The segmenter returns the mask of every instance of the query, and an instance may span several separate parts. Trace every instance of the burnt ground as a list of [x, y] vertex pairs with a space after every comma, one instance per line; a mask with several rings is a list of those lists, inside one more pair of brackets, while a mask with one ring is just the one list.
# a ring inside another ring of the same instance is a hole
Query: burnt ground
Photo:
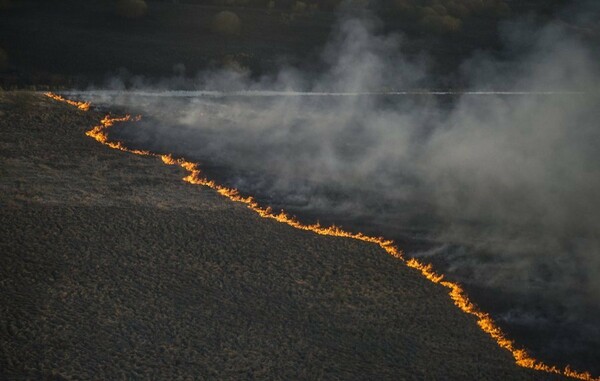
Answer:
[[83, 135], [102, 115], [96, 111], [86, 113], [33, 93], [0, 92], [0, 273], [0, 379], [248, 379], [543, 379], [546, 375], [516, 367], [509, 353], [498, 348], [491, 338], [478, 329], [475, 320], [456, 309], [442, 287], [430, 283], [375, 246], [342, 238], [317, 236], [263, 218], [207, 189], [180, 181], [183, 170], [162, 164], [159, 160], [111, 150]]

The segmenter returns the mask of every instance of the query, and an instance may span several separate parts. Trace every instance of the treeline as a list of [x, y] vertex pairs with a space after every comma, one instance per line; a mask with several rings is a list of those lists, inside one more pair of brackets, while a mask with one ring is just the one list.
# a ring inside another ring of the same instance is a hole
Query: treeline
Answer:
[[499, 19], [509, 16], [511, 12], [510, 6], [502, 0], [388, 0], [386, 10], [391, 11], [391, 15], [406, 25], [418, 28], [425, 32], [441, 33], [456, 32], [460, 31], [465, 23], [469, 23], [474, 19]]
[[461, 30], [464, 24], [469, 22], [473, 18], [499, 19], [510, 15], [511, 11], [510, 0], [158, 0], [163, 2], [180, 3], [190, 3], [214, 6], [237, 7], [244, 7], [279, 10], [298, 15], [309, 15], [313, 12], [331, 12], [342, 6], [361, 9], [368, 9], [385, 16], [385, 19], [390, 20], [396, 25], [402, 25], [409, 29], [419, 29], [423, 32], [440, 33], [457, 32]]

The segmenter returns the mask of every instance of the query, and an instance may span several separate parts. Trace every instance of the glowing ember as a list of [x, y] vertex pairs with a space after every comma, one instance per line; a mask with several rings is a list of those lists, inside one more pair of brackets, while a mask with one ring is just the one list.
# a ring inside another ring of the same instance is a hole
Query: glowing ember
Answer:
[[[317, 223], [312, 225], [304, 224], [283, 211], [276, 213], [269, 207], [262, 207], [252, 196], [243, 197], [238, 190], [220, 185], [203, 176], [197, 164], [181, 159], [174, 158], [169, 154], [159, 154], [148, 151], [131, 149], [124, 146], [122, 142], [109, 140], [107, 132], [115, 123], [124, 122], [139, 121], [141, 116], [133, 117], [129, 115], [122, 117], [112, 117], [108, 114], [100, 121], [100, 125], [94, 127], [85, 134], [92, 137], [101, 143], [115, 149], [140, 155], [160, 157], [166, 165], [178, 165], [190, 173], [182, 179], [188, 183], [206, 186], [218, 192], [232, 201], [242, 203], [262, 217], [275, 220], [301, 230], [310, 231], [321, 235], [343, 237], [376, 244], [409, 267], [420, 271], [423, 276], [432, 282], [449, 289], [449, 295], [457, 307], [464, 312], [476, 317], [479, 327], [496, 341], [499, 346], [511, 352], [517, 365], [535, 370], [567, 376], [576, 379], [594, 381], [600, 381], [600, 377], [595, 378], [588, 372], [581, 372], [573, 370], [568, 366], [563, 369], [545, 363], [532, 357], [526, 350], [517, 348], [513, 340], [507, 338], [504, 332], [498, 327], [489, 314], [482, 311], [471, 301], [462, 287], [457, 283], [445, 280], [443, 275], [435, 273], [430, 264], [424, 264], [413, 258], [405, 259], [403, 252], [394, 245], [393, 241], [378, 237], [373, 237], [360, 233], [353, 233], [336, 226], [324, 227]], [[89, 110], [90, 102], [78, 102], [65, 99], [61, 96], [50, 93], [45, 93], [50, 98], [70, 104], [82, 110]]]

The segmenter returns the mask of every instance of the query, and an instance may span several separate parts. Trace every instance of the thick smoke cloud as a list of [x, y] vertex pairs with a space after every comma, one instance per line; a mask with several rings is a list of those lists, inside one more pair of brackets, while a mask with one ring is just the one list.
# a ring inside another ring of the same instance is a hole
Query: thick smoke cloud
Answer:
[[[527, 302], [538, 297], [569, 311], [542, 317], [517, 303], [500, 311], [507, 322], [546, 319], [575, 321], [600, 339], [600, 328], [588, 314], [600, 311], [600, 197], [600, 99], [598, 58], [581, 35], [558, 23], [541, 27], [523, 21], [504, 25], [502, 34], [510, 59], [501, 61], [481, 51], [462, 64], [460, 73], [469, 90], [527, 92], [532, 94], [377, 95], [367, 94], [419, 88], [428, 80], [426, 57], [408, 59], [401, 54], [402, 36], [380, 34], [376, 19], [343, 18], [322, 56], [330, 68], [325, 74], [308, 78], [292, 68], [284, 68], [275, 75], [255, 80], [245, 73], [224, 71], [199, 74], [193, 82], [181, 76], [151, 84], [140, 78], [129, 81], [136, 93], [96, 92], [91, 100], [141, 112], [147, 121], [143, 128], [125, 128], [117, 135], [131, 144], [163, 152], [174, 152], [199, 161], [223, 181], [269, 203], [308, 216], [325, 216], [347, 225], [379, 231], [406, 244], [408, 255], [426, 256], [444, 266], [444, 270], [465, 283], [523, 296]], [[207, 90], [219, 92], [177, 93], [159, 93], [176, 88]], [[118, 78], [111, 81], [111, 89], [124, 87]]]

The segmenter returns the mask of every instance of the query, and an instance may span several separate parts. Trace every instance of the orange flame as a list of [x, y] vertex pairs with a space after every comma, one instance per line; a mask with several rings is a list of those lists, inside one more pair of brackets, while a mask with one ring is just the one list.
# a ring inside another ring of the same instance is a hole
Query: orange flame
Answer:
[[68, 104], [76, 107], [81, 110], [86, 111], [88, 111], [92, 103], [88, 102], [82, 102], [70, 100], [66, 99], [59, 95], [49, 92], [48, 92], [44, 94], [44, 95], [58, 101], [64, 102]]
[[[444, 280], [444, 276], [435, 272], [430, 264], [425, 264], [413, 258], [406, 259], [401, 251], [391, 240], [387, 240], [382, 237], [372, 237], [359, 232], [355, 233], [347, 231], [335, 225], [324, 227], [319, 224], [303, 224], [294, 217], [287, 214], [283, 211], [275, 212], [269, 207], [261, 206], [253, 197], [241, 195], [237, 189], [225, 187], [203, 176], [197, 164], [178, 158], [174, 158], [169, 154], [159, 154], [148, 151], [131, 149], [125, 147], [121, 141], [110, 141], [106, 131], [116, 123], [121, 122], [138, 121], [142, 118], [138, 116], [133, 118], [129, 115], [122, 117], [112, 117], [108, 114], [100, 121], [100, 125], [94, 127], [85, 134], [114, 149], [141, 155], [160, 157], [166, 165], [178, 165], [190, 173], [182, 179], [191, 184], [207, 186], [232, 201], [242, 203], [261, 217], [271, 219], [298, 229], [312, 232], [320, 235], [342, 237], [372, 243], [378, 245], [390, 255], [398, 259], [411, 268], [418, 270], [428, 280], [449, 289], [449, 296], [460, 310], [477, 318], [477, 323], [481, 329], [495, 340], [498, 346], [507, 350], [512, 354], [516, 364], [522, 367], [588, 381], [600, 381], [600, 377], [595, 378], [588, 372], [582, 372], [571, 369], [568, 365], [563, 369], [553, 365], [549, 365], [532, 357], [526, 350], [518, 348], [513, 340], [509, 339], [488, 313], [483, 312], [470, 300], [462, 286], [455, 282]], [[71, 104], [83, 110], [89, 109], [90, 104], [67, 100], [57, 95], [46, 93], [51, 98]], [[87, 105], [84, 109], [81, 105]]]

